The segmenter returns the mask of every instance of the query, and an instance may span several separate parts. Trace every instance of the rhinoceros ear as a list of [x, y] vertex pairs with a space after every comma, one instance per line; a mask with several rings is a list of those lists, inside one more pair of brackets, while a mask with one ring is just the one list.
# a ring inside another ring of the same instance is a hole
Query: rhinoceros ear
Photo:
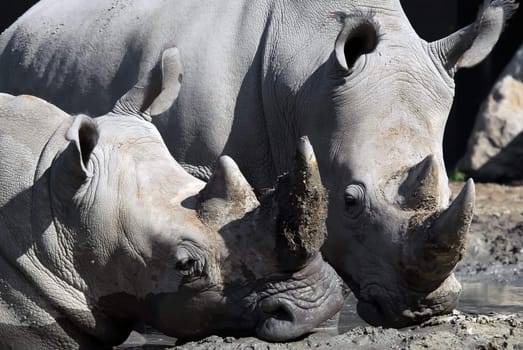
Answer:
[[94, 149], [98, 142], [99, 134], [96, 124], [92, 118], [84, 115], [75, 116], [73, 123], [66, 133], [66, 139], [74, 145], [78, 156], [77, 161], [79, 168], [87, 177], [91, 177], [93, 173], [92, 167], [89, 165], [91, 156]]
[[160, 67], [156, 67], [151, 70], [146, 78], [139, 82], [130, 90], [116, 102], [112, 112], [121, 115], [133, 115], [138, 116], [150, 122], [154, 116], [159, 115], [165, 112], [173, 105], [177, 98], [180, 90], [183, 72], [180, 53], [176, 47], [167, 49], [163, 52]]
[[161, 68], [162, 78], [162, 86], [159, 94], [152, 103], [149, 108], [149, 115], [154, 116], [164, 113], [173, 105], [177, 98], [180, 91], [183, 73], [183, 68], [179, 51], [176, 47], [165, 50], [162, 56]]
[[360, 57], [371, 52], [376, 48], [378, 41], [378, 27], [371, 13], [359, 16], [349, 16], [348, 14], [335, 12], [330, 15], [344, 25], [336, 40], [335, 47], [335, 56], [338, 68], [346, 74], [349, 74]]
[[492, 50], [501, 35], [504, 25], [519, 6], [514, 0], [485, 0], [483, 5], [478, 14], [476, 21], [470, 25], [440, 40], [431, 43], [430, 48], [435, 51], [442, 61], [446, 69], [452, 73], [458, 69], [464, 67], [471, 67], [481, 62]]

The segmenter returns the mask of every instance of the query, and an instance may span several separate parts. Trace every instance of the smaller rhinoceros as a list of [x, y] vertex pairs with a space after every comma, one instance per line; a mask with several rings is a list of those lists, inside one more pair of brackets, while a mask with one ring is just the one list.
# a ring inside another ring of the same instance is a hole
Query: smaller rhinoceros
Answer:
[[[195, 338], [213, 334], [254, 335], [267, 340], [280, 341], [300, 336], [335, 314], [343, 304], [340, 279], [319, 253], [325, 234], [326, 199], [311, 146], [304, 138], [299, 146], [295, 172], [281, 177], [276, 188], [259, 201], [231, 158], [223, 157], [218, 161], [214, 175], [207, 184], [189, 175], [172, 157], [154, 126], [145, 120], [171, 106], [180, 89], [181, 65], [177, 48], [164, 51], [161, 84], [138, 85], [119, 101], [112, 113], [95, 119], [83, 115], [71, 116], [35, 96], [0, 95], [0, 348], [33, 349], [95, 349], [108, 348], [125, 340], [136, 322], [145, 322], [170, 335], [181, 338]], [[142, 107], [129, 103], [131, 97], [141, 96]]]

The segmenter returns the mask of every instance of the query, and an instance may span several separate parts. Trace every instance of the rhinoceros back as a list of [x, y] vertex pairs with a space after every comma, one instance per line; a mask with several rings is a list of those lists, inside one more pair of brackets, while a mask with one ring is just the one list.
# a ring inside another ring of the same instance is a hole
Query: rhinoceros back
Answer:
[[272, 17], [268, 14], [274, 5], [275, 0], [210, 0], [192, 1], [188, 0], [166, 1], [157, 0], [123, 1], [92, 0], [88, 1], [47, 0], [39, 2], [0, 36], [0, 90], [13, 94], [30, 94], [43, 98], [71, 114], [83, 113], [93, 116], [107, 114], [118, 99], [157, 66], [162, 53], [165, 49], [175, 46], [179, 48], [184, 64], [183, 86], [174, 109], [154, 120], [171, 153], [195, 175], [202, 177], [220, 155], [225, 154], [235, 158], [243, 172], [257, 188], [270, 187], [276, 176], [272, 163], [262, 100], [262, 65], [266, 51], [267, 24]]

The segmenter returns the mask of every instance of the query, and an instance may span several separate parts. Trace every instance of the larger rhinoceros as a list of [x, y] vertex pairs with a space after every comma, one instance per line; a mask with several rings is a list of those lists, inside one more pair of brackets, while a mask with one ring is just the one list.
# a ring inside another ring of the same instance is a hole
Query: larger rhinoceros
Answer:
[[474, 183], [469, 182], [453, 206], [448, 209], [450, 192], [442, 152], [443, 131], [454, 94], [453, 74], [459, 68], [472, 66], [482, 60], [496, 43], [505, 22], [516, 7], [514, 0], [486, 0], [474, 23], [439, 41], [428, 43], [417, 36], [397, 0], [204, 0], [200, 1], [180, 0], [90, 1], [42, 0], [3, 33], [0, 39], [0, 88], [13, 93], [31, 93], [45, 98], [70, 112], [107, 113], [118, 98], [136, 82], [147, 81], [150, 69], [158, 66], [163, 48], [178, 45], [186, 65], [186, 81], [175, 107], [154, 121], [172, 154], [191, 173], [205, 180], [220, 154], [231, 155], [259, 194], [275, 183], [276, 176], [292, 168], [297, 138], [308, 134], [318, 157], [322, 179], [329, 192], [328, 238], [323, 252], [359, 298], [359, 314], [371, 324], [399, 327], [422, 321], [432, 315], [448, 312], [455, 307], [461, 288], [451, 272], [463, 252], [464, 236], [471, 220], [474, 200]]
[[[299, 337], [336, 313], [343, 304], [342, 281], [322, 258], [319, 251], [325, 237], [326, 200], [312, 149], [306, 140], [301, 140], [294, 173], [280, 178], [277, 188], [260, 203], [232, 159], [225, 156], [218, 161], [216, 172], [207, 184], [191, 176], [173, 159], [154, 125], [139, 118], [115, 112], [93, 120], [85, 115], [71, 116], [39, 98], [0, 94], [0, 349], [102, 349], [120, 343], [127, 337], [135, 322], [142, 320], [171, 335], [183, 338], [194, 338], [211, 334], [254, 335], [268, 340], [279, 341]], [[164, 79], [161, 92], [146, 111], [133, 110], [124, 97], [120, 103], [136, 116], [150, 116], [150, 111], [163, 109], [178, 91], [177, 52], [172, 49], [164, 54]], [[134, 97], [147, 90], [138, 87], [131, 92]]]

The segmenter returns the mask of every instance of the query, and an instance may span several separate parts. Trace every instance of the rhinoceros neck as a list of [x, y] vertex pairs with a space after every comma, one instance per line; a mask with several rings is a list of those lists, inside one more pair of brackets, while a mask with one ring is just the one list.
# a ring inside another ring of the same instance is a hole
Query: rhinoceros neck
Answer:
[[[76, 348], [80, 344], [88, 349], [104, 349], [103, 344], [82, 329], [75, 326], [62, 311], [56, 308], [41, 292], [34, 284], [34, 280], [26, 278], [20, 268], [0, 257], [0, 269], [1, 273], [0, 284], [0, 348], [33, 349], [38, 350], [42, 349], [53, 350]], [[42, 337], [43, 333], [47, 336]]]

